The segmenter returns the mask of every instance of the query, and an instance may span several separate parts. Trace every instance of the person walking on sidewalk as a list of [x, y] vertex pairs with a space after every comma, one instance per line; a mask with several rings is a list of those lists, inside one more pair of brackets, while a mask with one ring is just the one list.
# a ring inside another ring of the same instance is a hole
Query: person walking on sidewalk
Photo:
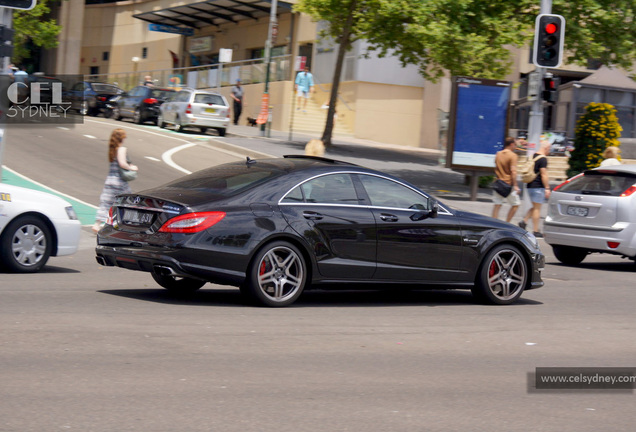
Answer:
[[234, 113], [233, 122], [234, 125], [238, 125], [238, 123], [243, 107], [244, 90], [241, 86], [241, 79], [236, 79], [236, 85], [232, 87], [231, 92], [231, 96], [233, 100], [233, 115]]
[[[495, 170], [496, 182], [500, 182], [503, 187], [500, 191], [493, 189], [493, 202], [494, 204], [492, 218], [498, 218], [501, 207], [505, 200], [510, 206], [506, 219], [509, 223], [516, 213], [520, 204], [519, 194], [520, 190], [517, 183], [517, 172], [518, 156], [514, 151], [516, 144], [515, 138], [511, 137], [507, 137], [504, 142], [504, 148], [495, 155]], [[507, 189], [507, 196], [500, 193], [504, 188]]]
[[306, 112], [307, 101], [309, 97], [310, 93], [313, 93], [314, 87], [313, 75], [309, 72], [309, 68], [305, 65], [304, 71], [299, 73], [298, 74], [295, 81], [295, 86], [298, 100], [297, 101], [298, 104], [296, 109], [299, 110], [301, 107], [301, 101], [303, 101], [303, 112]]
[[533, 155], [534, 165], [534, 172], [537, 173], [535, 179], [528, 183], [526, 187], [532, 206], [527, 212], [522, 221], [518, 222], [521, 228], [526, 229], [529, 220], [532, 219], [533, 229], [535, 237], [543, 238], [543, 234], [539, 230], [540, 215], [542, 205], [549, 197], [551, 192], [547, 167], [548, 163], [547, 157], [550, 153], [551, 145], [549, 141], [541, 141], [539, 150]]
[[137, 171], [138, 167], [130, 163], [128, 157], [127, 148], [122, 145], [126, 135], [123, 129], [118, 128], [112, 131], [109, 142], [108, 154], [109, 170], [100, 198], [100, 204], [96, 216], [96, 221], [92, 228], [93, 232], [97, 233], [106, 221], [108, 217], [109, 210], [113, 204], [117, 195], [124, 193], [131, 193], [132, 191], [127, 181], [122, 178], [120, 168]]

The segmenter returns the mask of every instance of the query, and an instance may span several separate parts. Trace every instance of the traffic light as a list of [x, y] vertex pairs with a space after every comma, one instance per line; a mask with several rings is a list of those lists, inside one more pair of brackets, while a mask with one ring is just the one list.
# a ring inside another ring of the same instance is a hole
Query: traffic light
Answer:
[[5, 26], [0, 25], [0, 57], [11, 57], [13, 53], [13, 48], [12, 44], [14, 32], [14, 30]]
[[533, 55], [533, 63], [538, 67], [557, 67], [561, 65], [564, 44], [565, 24], [565, 20], [561, 15], [547, 14], [539, 14], [536, 19]]
[[28, 10], [34, 8], [36, 4], [36, 0], [0, 0], [0, 8], [3, 7], [15, 9], [19, 9]]
[[554, 77], [550, 73], [550, 76], [545, 76], [543, 79], [543, 87], [542, 98], [546, 101], [552, 103], [557, 102], [558, 98], [558, 93], [557, 89], [560, 84], [560, 78]]

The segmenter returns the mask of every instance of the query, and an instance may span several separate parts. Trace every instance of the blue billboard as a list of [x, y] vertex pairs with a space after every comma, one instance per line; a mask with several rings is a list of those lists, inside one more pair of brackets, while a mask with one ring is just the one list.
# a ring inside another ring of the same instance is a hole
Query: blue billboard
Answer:
[[452, 168], [475, 169], [480, 170], [494, 168], [494, 159], [496, 152], [502, 149], [507, 130], [508, 112], [511, 86], [511, 82], [460, 77], [456, 77], [453, 81], [453, 91], [450, 118], [449, 141], [447, 160]]

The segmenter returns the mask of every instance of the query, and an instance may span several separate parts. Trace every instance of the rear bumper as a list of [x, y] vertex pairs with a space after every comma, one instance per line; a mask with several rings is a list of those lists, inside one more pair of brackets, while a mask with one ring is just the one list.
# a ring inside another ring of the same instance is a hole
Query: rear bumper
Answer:
[[182, 277], [188, 277], [205, 280], [214, 283], [234, 285], [238, 286], [245, 278], [245, 273], [236, 271], [191, 263], [181, 260], [179, 249], [150, 248], [146, 246], [143, 250], [133, 247], [126, 247], [98, 245], [95, 250], [97, 262], [101, 265], [108, 266], [114, 266], [136, 271], [153, 272]]
[[200, 116], [187, 115], [186, 117], [188, 125], [201, 127], [220, 128], [227, 128], [230, 123], [230, 117], [216, 119]]
[[[551, 245], [572, 246], [593, 251], [624, 255], [630, 257], [636, 257], [636, 224], [624, 223], [618, 223], [613, 226], [606, 229], [595, 227], [574, 227], [554, 222], [547, 218], [544, 224], [544, 240]], [[608, 242], [619, 243], [618, 247], [612, 248], [608, 246]]]

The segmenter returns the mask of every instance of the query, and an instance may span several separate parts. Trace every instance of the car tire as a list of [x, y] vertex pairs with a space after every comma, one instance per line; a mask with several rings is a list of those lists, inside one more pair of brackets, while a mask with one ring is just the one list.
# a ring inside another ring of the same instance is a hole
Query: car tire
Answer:
[[134, 113], [133, 114], [133, 122], [137, 124], [143, 124], [143, 117], [141, 112], [140, 109], [135, 109]]
[[490, 250], [482, 262], [478, 271], [476, 280], [472, 292], [475, 297], [484, 303], [496, 305], [505, 305], [514, 303], [522, 294], [527, 284], [529, 276], [528, 264], [523, 255], [517, 247], [510, 245], [500, 245]]
[[572, 265], [572, 266], [580, 264], [585, 258], [588, 254], [588, 251], [584, 249], [570, 246], [553, 245], [552, 248], [554, 254], [558, 261], [566, 265]]
[[85, 100], [83, 100], [80, 105], [80, 107], [78, 111], [80, 115], [84, 116], [88, 115], [89, 111], [88, 102]]
[[178, 132], [182, 132], [184, 131], [184, 127], [179, 116], [178, 115], [175, 119], [175, 130]]
[[205, 134], [207, 132], [208, 128], [206, 127], [200, 127], [199, 130], [200, 128], [200, 133], [203, 134]]
[[121, 120], [122, 118], [121, 113], [119, 107], [115, 106], [117, 107], [113, 107], [112, 112], [112, 118], [116, 120]]
[[293, 245], [284, 241], [276, 241], [266, 245], [256, 253], [249, 267], [245, 282], [240, 287], [241, 291], [248, 299], [269, 307], [283, 307], [288, 306], [295, 302], [303, 292], [308, 279], [308, 270], [302, 253]]
[[168, 276], [160, 275], [154, 272], [151, 272], [152, 277], [158, 284], [172, 293], [181, 294], [186, 294], [195, 292], [205, 285], [208, 282], [201, 280], [184, 277]]
[[226, 136], [226, 128], [218, 128], [216, 129], [219, 135], [219, 136], [223, 137]]
[[157, 125], [161, 128], [165, 128], [166, 126], [166, 124], [163, 118], [163, 115], [160, 113], [157, 118]]
[[0, 265], [6, 270], [18, 273], [32, 273], [41, 270], [48, 260], [51, 254], [53, 246], [53, 236], [47, 224], [40, 218], [33, 216], [22, 216], [12, 221], [5, 229], [0, 239], [0, 254], [3, 258]]

